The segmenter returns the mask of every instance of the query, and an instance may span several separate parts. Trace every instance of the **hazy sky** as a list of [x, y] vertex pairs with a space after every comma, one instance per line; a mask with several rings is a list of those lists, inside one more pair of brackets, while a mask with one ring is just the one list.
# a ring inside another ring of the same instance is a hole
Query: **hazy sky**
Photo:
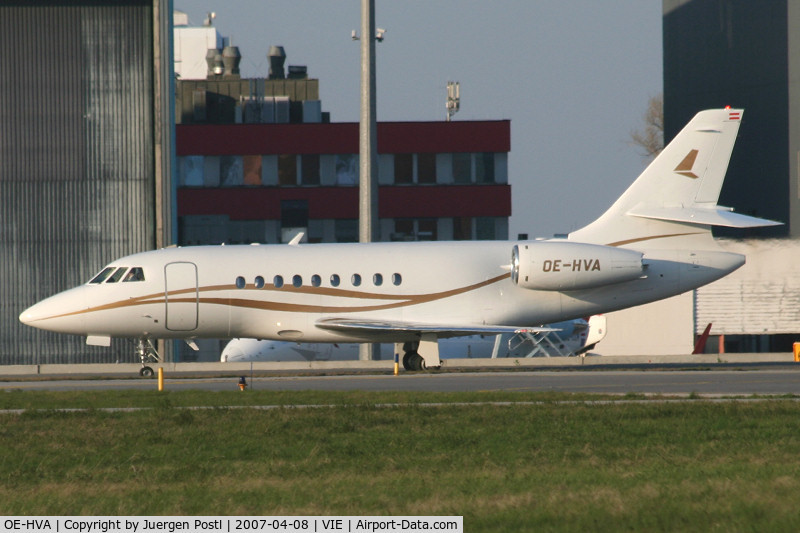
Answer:
[[[376, 25], [387, 30], [384, 41], [377, 44], [377, 116], [379, 121], [444, 121], [447, 80], [457, 80], [461, 86], [461, 109], [453, 120], [511, 119], [511, 151], [509, 155], [509, 181], [512, 187], [512, 212], [509, 235], [548, 236], [577, 229], [601, 214], [642, 170], [646, 163], [630, 142], [630, 131], [641, 126], [648, 99], [662, 91], [662, 0], [525, 0], [492, 2], [469, 0], [376, 0]], [[288, 65], [307, 65], [310, 77], [319, 79], [323, 111], [329, 111], [333, 122], [359, 121], [360, 43], [351, 40], [351, 30], [360, 30], [360, 0], [174, 0], [174, 8], [188, 13], [191, 25], [201, 25], [207, 11], [216, 12], [215, 27], [242, 52], [242, 77], [266, 77], [268, 68], [266, 56], [270, 44], [285, 46]]]

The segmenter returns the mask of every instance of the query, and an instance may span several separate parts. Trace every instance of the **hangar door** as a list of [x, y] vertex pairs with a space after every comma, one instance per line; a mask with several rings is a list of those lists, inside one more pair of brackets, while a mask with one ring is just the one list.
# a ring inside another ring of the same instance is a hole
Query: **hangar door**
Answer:
[[195, 264], [190, 262], [173, 262], [165, 265], [165, 283], [166, 329], [174, 331], [190, 331], [196, 329], [198, 324], [198, 314], [199, 298], [197, 274], [197, 268]]

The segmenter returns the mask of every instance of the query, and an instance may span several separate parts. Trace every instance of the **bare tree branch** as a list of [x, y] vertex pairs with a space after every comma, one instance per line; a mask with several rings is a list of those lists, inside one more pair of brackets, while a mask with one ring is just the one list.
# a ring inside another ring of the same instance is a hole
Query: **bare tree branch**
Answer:
[[663, 149], [664, 145], [663, 102], [663, 95], [659, 94], [649, 99], [647, 109], [643, 116], [644, 129], [636, 129], [631, 131], [630, 135], [632, 144], [638, 148], [640, 153], [644, 158], [649, 160], [655, 158]]

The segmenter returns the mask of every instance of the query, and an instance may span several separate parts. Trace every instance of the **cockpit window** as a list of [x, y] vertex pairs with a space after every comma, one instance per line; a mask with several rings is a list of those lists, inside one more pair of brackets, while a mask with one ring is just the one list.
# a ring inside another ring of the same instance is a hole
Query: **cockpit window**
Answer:
[[120, 267], [107, 279], [106, 283], [115, 283], [119, 281], [123, 276], [128, 269], [127, 267]]
[[106, 267], [99, 273], [95, 277], [91, 279], [90, 284], [99, 284], [103, 282], [115, 269], [115, 267]]
[[134, 267], [124, 276], [123, 282], [145, 281], [143, 269], [140, 267]]

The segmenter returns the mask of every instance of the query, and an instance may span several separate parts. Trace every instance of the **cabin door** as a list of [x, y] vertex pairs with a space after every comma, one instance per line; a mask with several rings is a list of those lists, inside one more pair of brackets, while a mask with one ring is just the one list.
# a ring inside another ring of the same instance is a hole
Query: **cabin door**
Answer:
[[199, 298], [197, 272], [196, 264], [189, 262], [172, 262], [165, 266], [166, 329], [174, 331], [192, 331], [198, 327], [198, 314]]

